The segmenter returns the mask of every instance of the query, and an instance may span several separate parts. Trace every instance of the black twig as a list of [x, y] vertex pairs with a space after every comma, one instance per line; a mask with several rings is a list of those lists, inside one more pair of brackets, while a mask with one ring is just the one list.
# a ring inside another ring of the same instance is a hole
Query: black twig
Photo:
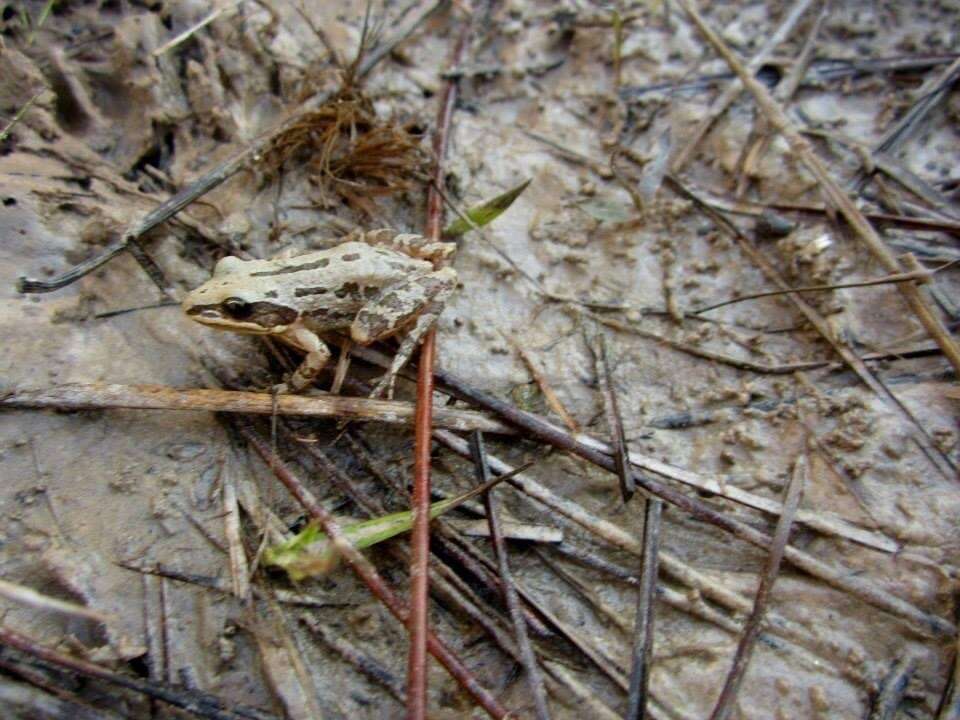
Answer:
[[[533, 696], [535, 712], [538, 720], [549, 720], [550, 717], [542, 675], [526, 630], [526, 623], [523, 616], [520, 603], [509, 566], [506, 545], [503, 536], [498, 506], [493, 492], [488, 492], [483, 496], [494, 551], [498, 564], [503, 593], [509, 613], [522, 663], [527, 674], [528, 685]], [[488, 483], [491, 478], [482, 433], [475, 431], [471, 436], [471, 448], [478, 483], [482, 485]]]
[[595, 356], [597, 375], [603, 399], [603, 404], [611, 440], [622, 500], [626, 504], [637, 490], [632, 469], [627, 454], [627, 447], [620, 410], [611, 373], [606, 340], [604, 333], [601, 329], [596, 336], [598, 350]]
[[645, 505], [645, 517], [643, 539], [643, 554], [632, 651], [632, 663], [629, 681], [627, 720], [642, 720], [646, 715], [646, 709], [653, 642], [653, 610], [656, 593], [658, 570], [658, 557], [662, 507], [662, 501], [656, 498], [648, 498]]
[[752, 611], [746, 622], [732, 665], [711, 716], [709, 720], [728, 720], [736, 703], [737, 694], [750, 660], [755, 642], [760, 636], [770, 594], [777, 578], [782, 560], [786, 549], [795, 514], [799, 504], [806, 478], [806, 459], [801, 455], [796, 461], [791, 479], [788, 483], [783, 504], [783, 511], [778, 521], [763, 577], [757, 591]]

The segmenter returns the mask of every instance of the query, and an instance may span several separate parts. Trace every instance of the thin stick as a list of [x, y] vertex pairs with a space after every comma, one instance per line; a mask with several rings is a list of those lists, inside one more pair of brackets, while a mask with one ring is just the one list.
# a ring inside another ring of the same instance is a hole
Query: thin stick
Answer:
[[[908, 602], [841, 568], [836, 568], [799, 549], [789, 546], [785, 551], [786, 558], [798, 568], [836, 588], [849, 593], [875, 607], [910, 622], [925, 632], [952, 636], [957, 630], [952, 622], [925, 612]], [[457, 392], [468, 400], [499, 414], [507, 421], [523, 429], [538, 440], [575, 454], [590, 462], [611, 472], [616, 472], [613, 458], [577, 440], [561, 429], [531, 414], [520, 410], [501, 400], [476, 389], [460, 387]], [[718, 526], [742, 540], [763, 548], [769, 548], [771, 540], [769, 536], [747, 524], [717, 511], [708, 504], [689, 496], [649, 476], [636, 474], [636, 481], [643, 489], [703, 521]], [[446, 431], [437, 430], [434, 434], [450, 447], [462, 446], [462, 441]], [[437, 375], [450, 386], [450, 378], [441, 372]], [[513, 485], [523, 486], [519, 476], [510, 480]]]
[[710, 718], [714, 720], [727, 720], [734, 709], [737, 695], [752, 654], [753, 648], [760, 635], [767, 607], [768, 599], [778, 575], [780, 566], [789, 538], [795, 513], [800, 501], [806, 480], [807, 460], [801, 455], [796, 461], [792, 477], [786, 489], [786, 496], [784, 500], [784, 511], [779, 518], [764, 573], [757, 591], [752, 611], [746, 623], [729, 672], [722, 690]]
[[[754, 299], [800, 292], [825, 292], [839, 289], [867, 287], [913, 281], [923, 282], [931, 277], [932, 272], [925, 270], [907, 272], [856, 282], [795, 287], [789, 289], [769, 291], [744, 295], [691, 311], [692, 314], [700, 314], [723, 307]], [[953, 265], [955, 261], [947, 265]]]
[[561, 419], [572, 432], [579, 432], [579, 425], [560, 400], [548, 382], [532, 356], [517, 340], [504, 334], [504, 338], [514, 347], [525, 364], [534, 380], [540, 389], [548, 405]]
[[249, 581], [250, 573], [248, 561], [243, 545], [240, 526], [240, 516], [238, 504], [235, 477], [228, 467], [227, 459], [224, 455], [220, 460], [220, 474], [224, 521], [224, 532], [229, 550], [229, 564], [231, 573], [233, 593], [241, 602], [246, 602], [250, 596], [250, 585]]
[[937, 720], [960, 720], [960, 636], [958, 636], [954, 649], [954, 656], [951, 676], [944, 691], [941, 701], [937, 716]]
[[[773, 128], [781, 134], [790, 146], [793, 152], [817, 181], [827, 198], [840, 212], [874, 257], [892, 274], [904, 271], [898, 261], [863, 214], [832, 178], [821, 160], [817, 157], [808, 141], [795, 128], [792, 123], [764, 86], [755, 79], [689, 0], [677, 0], [707, 40], [724, 59], [751, 93]], [[907, 304], [940, 347], [956, 372], [960, 374], [960, 348], [942, 324], [927, 301], [914, 284], [905, 283], [897, 285]]]
[[244, 0], [234, 0], [234, 1], [214, 10], [194, 25], [179, 34], [156, 49], [150, 54], [154, 57], [158, 57], [180, 44], [224, 14], [237, 8]]
[[[20, 293], [38, 293], [51, 292], [64, 287], [92, 272], [129, 248], [130, 244], [161, 223], [167, 220], [247, 166], [248, 161], [254, 161], [290, 128], [300, 124], [305, 116], [322, 106], [334, 96], [335, 92], [322, 92], [307, 100], [298, 110], [227, 159], [208, 171], [138, 220], [129, 225], [119, 240], [106, 246], [101, 253], [78, 264], [66, 272], [50, 280], [39, 280], [20, 277], [16, 287]], [[392, 37], [390, 41], [379, 46], [363, 57], [355, 76], [358, 80], [369, 74], [377, 64], [439, 8], [446, 4], [447, 0], [438, 0], [428, 6]]]
[[882, 688], [875, 701], [869, 716], [869, 720], [894, 720], [898, 709], [903, 700], [910, 679], [917, 668], [918, 661], [916, 655], [909, 653], [899, 660], [884, 679]]
[[[355, 548], [343, 532], [338, 521], [321, 504], [316, 501], [296, 475], [277, 457], [267, 442], [251, 428], [244, 424], [238, 424], [239, 430], [279, 480], [284, 484], [294, 497], [322, 527], [327, 536], [335, 546], [339, 555], [347, 562], [371, 591], [402, 624], [407, 625], [409, 618], [408, 608], [386, 583], [369, 560]], [[441, 640], [428, 630], [427, 649], [490, 716], [499, 720], [507, 716], [508, 712], [476, 679], [457, 656]]]
[[45, 595], [31, 588], [15, 583], [0, 578], [0, 597], [42, 611], [54, 612], [107, 624], [112, 618], [105, 614], [78, 604]]
[[606, 341], [603, 331], [598, 331], [596, 338], [598, 349], [596, 356], [596, 370], [603, 398], [603, 404], [611, 439], [622, 501], [627, 504], [636, 490], [632, 469], [627, 456], [627, 446], [618, 402], [611, 374]]
[[365, 654], [344, 638], [341, 633], [333, 633], [313, 614], [306, 613], [300, 616], [301, 622], [307, 627], [327, 645], [352, 665], [358, 669], [375, 682], [383, 687], [401, 704], [405, 705], [406, 701], [402, 682], [381, 663]]
[[[533, 697], [535, 713], [538, 720], [549, 720], [550, 716], [542, 676], [526, 630], [526, 625], [517, 593], [509, 566], [506, 545], [503, 536], [498, 506], [493, 491], [483, 495], [494, 553], [497, 560], [504, 596], [524, 668], [527, 674], [527, 682]], [[476, 430], [471, 436], [471, 448], [478, 484], [485, 485], [491, 480], [482, 434]]]
[[629, 682], [628, 709], [625, 716], [625, 720], [643, 720], [646, 714], [649, 678], [653, 644], [653, 610], [657, 584], [659, 547], [662, 506], [662, 501], [656, 498], [646, 499], [643, 543], [644, 543], [639, 592], [637, 602], [635, 628], [633, 640], [632, 663]]
[[[742, 92], [745, 86], [738, 79], [734, 79], [714, 101], [703, 119], [697, 124], [686, 144], [677, 154], [671, 164], [671, 173], [679, 173], [692, 157], [700, 142], [716, 121]], [[766, 62], [780, 44], [787, 38], [814, 0], [800, 0], [793, 7], [788, 15], [759, 51], [751, 59], [746, 67], [752, 75]]]
[[[9, 388], [0, 395], [0, 408], [69, 409], [115, 409], [119, 408], [226, 412], [249, 414], [313, 417], [331, 417], [409, 425], [414, 421], [415, 408], [410, 402], [329, 395], [312, 397], [222, 390], [216, 389], [193, 389], [183, 390], [162, 386], [95, 383], [58, 385], [43, 389]], [[441, 407], [434, 413], [434, 426], [468, 432], [474, 430], [496, 433], [512, 432], [511, 428], [497, 420], [473, 411]]]
[[121, 675], [93, 663], [77, 658], [64, 655], [40, 644], [30, 637], [6, 627], [0, 626], [0, 643], [16, 649], [48, 664], [86, 676], [103, 680], [191, 712], [197, 716], [214, 720], [279, 720], [274, 716], [256, 709], [233, 703], [228, 703], [213, 695], [198, 690], [171, 686]]
[[[426, 333], [419, 356], [415, 427], [414, 466], [414, 484], [412, 496], [413, 522], [411, 537], [409, 644], [407, 672], [407, 720], [423, 720], [426, 715], [426, 692], [427, 682], [426, 651], [428, 627], [430, 504], [430, 460], [435, 356], [436, 352], [436, 327]], [[435, 161], [432, 185], [428, 188], [427, 205], [426, 237], [434, 242], [440, 241], [443, 227], [443, 200], [435, 187], [443, 185], [445, 157], [458, 86], [457, 81], [447, 80], [441, 97], [433, 143]], [[470, 31], [469, 19], [463, 26], [452, 52], [450, 67], [456, 67], [462, 63]]]

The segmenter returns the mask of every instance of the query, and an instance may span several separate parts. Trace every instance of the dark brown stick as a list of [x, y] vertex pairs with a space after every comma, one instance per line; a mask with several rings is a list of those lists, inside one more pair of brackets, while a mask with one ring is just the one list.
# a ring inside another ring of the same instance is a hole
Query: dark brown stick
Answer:
[[628, 503], [636, 490], [632, 467], [627, 456], [627, 446], [615, 388], [611, 374], [605, 335], [602, 330], [597, 333], [597, 346], [596, 369], [603, 398], [603, 404], [611, 439], [611, 445], [613, 449], [621, 496], [624, 503]]
[[643, 720], [646, 714], [649, 678], [653, 644], [653, 611], [656, 594], [660, 532], [662, 507], [662, 501], [656, 498], [650, 498], [645, 501], [645, 515], [643, 541], [644, 545], [632, 651], [632, 664], [629, 680], [628, 707], [624, 720]]
[[[527, 677], [528, 685], [533, 696], [535, 713], [538, 720], [549, 720], [550, 716], [542, 676], [526, 630], [526, 625], [510, 569], [505, 542], [503, 536], [497, 503], [493, 492], [487, 492], [484, 496], [484, 500], [493, 548], [498, 564], [503, 593], [512, 623], [516, 640]], [[471, 446], [478, 484], [483, 485], [490, 481], [490, 473], [481, 432], [475, 431], [471, 436]]]
[[69, 670], [85, 676], [99, 679], [162, 701], [198, 716], [215, 720], [278, 720], [274, 716], [256, 709], [228, 703], [213, 695], [190, 688], [171, 686], [124, 676], [87, 661], [61, 654], [38, 643], [30, 637], [6, 627], [0, 627], [0, 644], [12, 647], [45, 663]]
[[761, 632], [770, 593], [777, 578], [787, 544], [795, 513], [800, 501], [806, 478], [806, 459], [802, 456], [797, 459], [791, 480], [788, 484], [784, 501], [784, 509], [778, 521], [772, 545], [764, 573], [757, 591], [752, 611], [746, 622], [732, 665], [711, 716], [709, 720], [727, 720], [735, 707], [737, 694], [751, 657], [754, 645]]

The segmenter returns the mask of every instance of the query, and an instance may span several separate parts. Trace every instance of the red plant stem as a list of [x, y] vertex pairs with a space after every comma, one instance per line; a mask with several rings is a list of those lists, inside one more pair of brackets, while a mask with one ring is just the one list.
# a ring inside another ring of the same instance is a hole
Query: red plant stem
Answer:
[[[407, 720], [424, 720], [426, 716], [427, 679], [426, 650], [428, 634], [429, 560], [430, 487], [432, 422], [432, 404], [434, 384], [433, 372], [436, 352], [435, 328], [431, 328], [424, 338], [420, 352], [415, 420], [414, 483], [412, 498], [413, 521], [411, 541], [409, 643], [407, 677]], [[443, 164], [457, 92], [457, 81], [451, 80], [446, 83], [441, 100], [433, 142], [435, 158], [434, 181], [428, 190], [427, 205], [426, 236], [436, 242], [441, 238], [443, 215], [443, 200], [436, 188], [443, 185]], [[464, 25], [453, 51], [452, 66], [460, 65], [469, 34], [469, 22]]]
[[[345, 536], [338, 522], [324, 507], [317, 502], [292, 471], [276, 455], [266, 441], [254, 430], [246, 424], [235, 423], [239, 430], [279, 480], [283, 483], [298, 502], [318, 521], [338, 552], [389, 611], [403, 624], [408, 624], [410, 614], [403, 602], [387, 584], [367, 558], [357, 550]], [[499, 720], [507, 717], [510, 713], [476, 679], [457, 656], [437, 637], [428, 630], [426, 638], [426, 648], [490, 716]]]

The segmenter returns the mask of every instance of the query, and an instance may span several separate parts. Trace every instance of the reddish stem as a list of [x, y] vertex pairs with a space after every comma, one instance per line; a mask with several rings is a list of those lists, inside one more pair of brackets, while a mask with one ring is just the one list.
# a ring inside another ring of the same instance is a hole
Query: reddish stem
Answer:
[[[427, 683], [426, 650], [428, 634], [429, 560], [430, 460], [432, 429], [432, 402], [434, 383], [433, 371], [436, 352], [435, 329], [431, 328], [424, 338], [420, 353], [415, 421], [413, 512], [410, 576], [411, 580], [407, 685], [407, 720], [423, 720], [426, 716], [426, 695]], [[443, 162], [447, 147], [450, 126], [457, 96], [457, 83], [451, 80], [446, 83], [441, 100], [433, 142], [435, 158], [434, 180], [428, 191], [427, 203], [426, 236], [436, 242], [441, 238], [443, 215], [443, 200], [436, 188], [443, 186]], [[452, 67], [461, 64], [469, 33], [469, 23], [465, 23], [453, 50]]]

